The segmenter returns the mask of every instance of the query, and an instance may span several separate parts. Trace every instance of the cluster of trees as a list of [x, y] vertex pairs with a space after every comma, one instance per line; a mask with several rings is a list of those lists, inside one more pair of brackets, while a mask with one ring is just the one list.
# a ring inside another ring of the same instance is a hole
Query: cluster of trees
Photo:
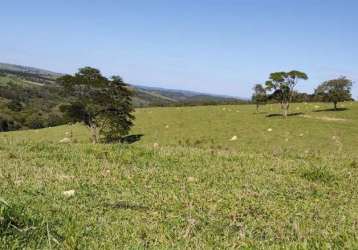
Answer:
[[[6, 78], [0, 82], [0, 131], [8, 131], [22, 129], [35, 129], [59, 125], [71, 122], [81, 122], [88, 126], [91, 132], [91, 138], [94, 143], [103, 142], [121, 141], [122, 137], [127, 135], [133, 124], [133, 113], [132, 98], [133, 94], [131, 88], [127, 86], [119, 76], [114, 76], [110, 78], [104, 77], [99, 70], [88, 67], [80, 69], [75, 75], [62, 75], [55, 80], [50, 78], [23, 73], [10, 74], [10, 72], [1, 72]], [[36, 84], [23, 84], [24, 79], [26, 81], [36, 80]], [[38, 78], [42, 79], [42, 85], [38, 85]]]
[[59, 125], [66, 123], [66, 121], [57, 107], [58, 103], [57, 100], [61, 98], [57, 94], [58, 91], [53, 89], [53, 86], [39, 86], [35, 85], [30, 87], [29, 86], [20, 84], [11, 80], [3, 83], [0, 86], [0, 98], [4, 101], [0, 103], [0, 131], [10, 131], [12, 130], [41, 128]]
[[340, 77], [336, 79], [329, 80], [324, 82], [317, 87], [312, 95], [295, 91], [295, 88], [300, 80], [307, 80], [308, 76], [303, 72], [293, 70], [289, 72], [277, 72], [271, 73], [268, 81], [264, 85], [260, 84], [256, 84], [253, 88], [252, 102], [255, 102], [257, 111], [259, 110], [259, 106], [267, 103], [268, 102], [276, 102], [280, 103], [284, 118], [287, 117], [290, 103], [293, 102], [310, 102], [315, 101], [332, 102], [336, 111], [337, 107], [337, 103], [339, 102], [352, 100], [351, 94], [352, 80], [345, 77]]

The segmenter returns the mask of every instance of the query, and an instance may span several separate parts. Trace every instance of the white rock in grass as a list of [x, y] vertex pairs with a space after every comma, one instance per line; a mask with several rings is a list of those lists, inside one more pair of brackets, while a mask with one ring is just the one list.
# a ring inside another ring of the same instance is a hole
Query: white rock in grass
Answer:
[[61, 143], [65, 143], [63, 144], [67, 143], [71, 143], [71, 139], [66, 137], [64, 138], [59, 141]]
[[191, 176], [187, 178], [187, 181], [190, 182], [195, 182], [198, 180], [194, 177]]
[[165, 128], [168, 129], [169, 127], [169, 125], [166, 125]]
[[268, 128], [267, 130], [268, 132], [272, 132], [273, 131], [272, 128]]
[[64, 190], [63, 195], [67, 197], [71, 197], [75, 195], [75, 190], [67, 190], [69, 191], [65, 191]]
[[153, 146], [154, 148], [158, 148], [159, 147], [159, 143], [154, 143]]
[[303, 137], [305, 135], [302, 133], [298, 135], [301, 137]]
[[235, 141], [239, 138], [237, 136], [233, 136], [230, 140], [231, 141]]

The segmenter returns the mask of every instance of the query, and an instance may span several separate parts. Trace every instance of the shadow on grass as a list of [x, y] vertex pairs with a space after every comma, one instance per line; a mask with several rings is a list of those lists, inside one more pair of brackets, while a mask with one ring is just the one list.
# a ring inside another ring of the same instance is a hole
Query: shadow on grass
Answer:
[[339, 108], [335, 109], [331, 108], [332, 109], [324, 109], [312, 111], [313, 112], [336, 112], [349, 110], [346, 108]]
[[145, 211], [149, 210], [149, 207], [138, 204], [128, 203], [130, 202], [124, 201], [120, 201], [114, 204], [108, 204], [105, 206], [115, 209], [119, 209], [132, 210], [141, 211]]
[[141, 134], [135, 134], [126, 136], [120, 138], [119, 141], [122, 143], [131, 144], [136, 142], [140, 140], [141, 140], [141, 138], [145, 135]]
[[[280, 114], [274, 113], [276, 114], [271, 114], [265, 116], [267, 117], [281, 117], [284, 115]], [[299, 112], [297, 113], [289, 113], [288, 116], [297, 116], [302, 115], [305, 113]]]

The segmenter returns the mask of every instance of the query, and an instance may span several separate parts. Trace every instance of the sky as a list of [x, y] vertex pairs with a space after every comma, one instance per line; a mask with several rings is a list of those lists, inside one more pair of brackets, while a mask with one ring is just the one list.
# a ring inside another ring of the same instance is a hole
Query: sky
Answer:
[[[4, 62], [36, 67], [63, 73], [74, 73], [79, 67], [90, 66], [98, 68], [106, 75], [121, 75], [127, 83], [159, 87], [188, 90], [242, 97], [251, 97], [253, 84], [264, 83], [271, 72], [280, 71], [299, 70], [307, 73], [310, 80], [300, 82], [298, 87], [300, 91], [312, 92], [317, 85], [323, 81], [344, 75], [358, 82], [358, 0], [177, 0], [51, 0], [14, 0], [10, 1], [0, 0], [1, 11], [0, 62]], [[353, 88], [353, 97], [358, 99], [358, 83]]]

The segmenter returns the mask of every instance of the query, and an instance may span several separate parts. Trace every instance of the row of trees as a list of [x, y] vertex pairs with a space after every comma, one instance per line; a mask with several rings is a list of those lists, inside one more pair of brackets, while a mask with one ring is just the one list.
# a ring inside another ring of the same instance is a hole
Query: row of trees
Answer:
[[[256, 84], [253, 89], [254, 93], [252, 97], [252, 100], [256, 105], [258, 111], [260, 105], [262, 105], [269, 101], [280, 102], [284, 118], [287, 117], [290, 103], [296, 98], [300, 97], [300, 94], [294, 90], [300, 80], [307, 80], [308, 76], [303, 72], [293, 70], [289, 72], [279, 72], [271, 73], [268, 81], [264, 85]], [[313, 95], [305, 95], [301, 94], [301, 98], [307, 98], [311, 100], [319, 101], [332, 102], [336, 111], [337, 107], [337, 103], [343, 101], [352, 100], [351, 94], [352, 80], [345, 77], [340, 77], [336, 79], [325, 81], [316, 88]]]

